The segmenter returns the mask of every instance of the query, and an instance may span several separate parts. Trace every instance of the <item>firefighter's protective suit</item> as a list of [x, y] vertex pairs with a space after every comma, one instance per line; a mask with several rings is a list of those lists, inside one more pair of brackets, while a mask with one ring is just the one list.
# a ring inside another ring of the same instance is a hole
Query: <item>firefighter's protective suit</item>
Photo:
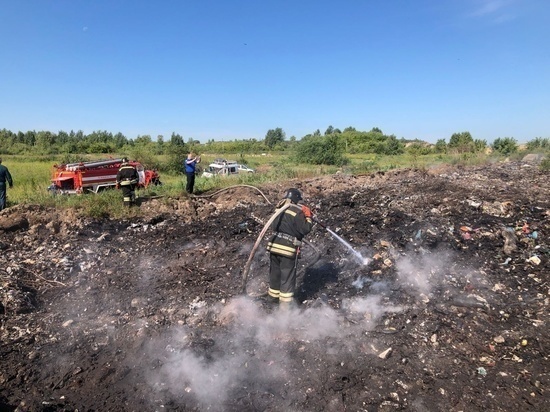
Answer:
[[135, 201], [135, 189], [139, 181], [139, 175], [135, 167], [130, 164], [126, 161], [123, 161], [118, 171], [116, 181], [117, 187], [120, 187], [122, 189], [124, 206], [129, 207], [133, 205]]
[[6, 183], [11, 189], [13, 186], [13, 182], [12, 177], [9, 171], [6, 167], [2, 165], [2, 160], [0, 157], [0, 211], [4, 209], [6, 205]]
[[[302, 200], [301, 193], [296, 189], [289, 189], [285, 198], [286, 202], [290, 202], [289, 207], [275, 219], [271, 225], [271, 229], [275, 232], [267, 246], [267, 249], [270, 253], [270, 270], [268, 296], [274, 301], [278, 300], [282, 304], [288, 304], [292, 303], [295, 292], [296, 284], [296, 278], [297, 260], [302, 239], [311, 231], [313, 223], [310, 209], [304, 205], [299, 205], [298, 202]], [[285, 203], [281, 201], [277, 207], [282, 207]]]

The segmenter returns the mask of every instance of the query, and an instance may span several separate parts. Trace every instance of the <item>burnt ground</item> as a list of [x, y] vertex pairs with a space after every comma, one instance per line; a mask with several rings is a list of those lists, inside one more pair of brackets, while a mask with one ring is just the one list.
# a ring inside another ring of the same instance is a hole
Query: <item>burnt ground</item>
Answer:
[[[531, 411], [550, 411], [549, 370], [550, 178], [535, 166], [522, 163], [502, 163], [477, 167], [395, 171], [362, 176], [337, 175], [262, 187], [260, 192], [244, 186], [188, 199], [141, 199], [144, 216], [118, 220], [96, 220], [78, 217], [77, 212], [48, 210], [35, 206], [19, 206], [0, 212], [0, 411]], [[263, 301], [269, 265], [264, 240], [255, 255], [247, 283], [247, 294], [242, 294], [242, 272], [260, 231], [273, 212], [273, 205], [291, 185], [299, 187], [321, 221], [350, 244], [361, 256], [357, 256], [318, 224], [307, 238], [299, 264], [298, 306], [285, 312]]]

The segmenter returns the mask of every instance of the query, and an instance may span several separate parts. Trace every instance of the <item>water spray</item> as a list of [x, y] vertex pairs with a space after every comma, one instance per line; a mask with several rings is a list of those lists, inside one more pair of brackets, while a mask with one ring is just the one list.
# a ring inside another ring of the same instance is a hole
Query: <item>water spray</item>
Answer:
[[361, 264], [366, 266], [370, 263], [371, 259], [363, 257], [361, 253], [353, 248], [350, 244], [335, 232], [325, 225], [320, 222], [316, 219], [313, 219], [315, 223], [316, 223], [332, 235], [336, 239], [346, 247]]

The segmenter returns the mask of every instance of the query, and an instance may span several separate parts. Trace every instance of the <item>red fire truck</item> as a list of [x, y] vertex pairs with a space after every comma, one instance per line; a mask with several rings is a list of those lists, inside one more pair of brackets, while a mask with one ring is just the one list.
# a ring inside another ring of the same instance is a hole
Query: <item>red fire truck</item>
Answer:
[[[122, 158], [95, 161], [72, 163], [58, 165], [54, 165], [52, 181], [50, 189], [58, 193], [67, 194], [77, 194], [89, 191], [96, 193], [107, 188], [111, 188], [115, 187], [117, 173], [123, 161]], [[128, 161], [138, 170], [139, 180], [138, 187], [146, 187], [152, 184], [157, 185], [161, 184], [159, 175], [157, 171], [145, 169], [142, 164], [136, 161]]]

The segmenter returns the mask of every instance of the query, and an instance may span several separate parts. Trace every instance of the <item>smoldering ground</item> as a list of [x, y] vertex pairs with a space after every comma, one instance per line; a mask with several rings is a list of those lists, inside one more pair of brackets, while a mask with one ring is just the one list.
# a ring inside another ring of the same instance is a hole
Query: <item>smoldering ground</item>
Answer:
[[[2, 232], [0, 283], [0, 410], [72, 411], [77, 410], [266, 411], [364, 411], [425, 410], [466, 411], [548, 411], [548, 288], [549, 176], [515, 163], [440, 171], [400, 171], [361, 176], [333, 176], [300, 182], [320, 207], [319, 216], [370, 262], [364, 266], [326, 231], [315, 227], [307, 238], [321, 253], [303, 247], [299, 268], [297, 298], [301, 304], [286, 315], [270, 307], [257, 296], [266, 291], [269, 262], [263, 246], [258, 252], [247, 286], [248, 298], [242, 297], [242, 270], [262, 225], [250, 216], [254, 214], [266, 221], [274, 210], [265, 200], [239, 192], [238, 200], [227, 191], [226, 199], [151, 200], [140, 207], [148, 217], [122, 220], [81, 219], [38, 208], [10, 208], [0, 216], [0, 228], [24, 215], [30, 227]], [[514, 233], [515, 248], [504, 249], [503, 228]], [[278, 198], [282, 187], [264, 188], [270, 198]], [[59, 221], [60, 233], [47, 228], [48, 221]], [[30, 306], [22, 299], [28, 291], [33, 299]]]
[[[453, 256], [448, 253], [415, 259], [404, 256], [397, 263], [397, 276], [395, 281], [388, 280], [366, 281], [369, 285], [362, 294], [342, 299], [337, 310], [320, 300], [286, 310], [268, 307], [258, 300], [243, 296], [211, 306], [201, 306], [197, 315], [209, 319], [220, 327], [204, 333], [200, 326], [179, 328], [169, 336], [149, 343], [148, 351], [160, 358], [161, 367], [149, 377], [150, 384], [164, 401], [176, 399], [187, 404], [196, 403], [209, 410], [236, 410], [233, 400], [260, 393], [288, 401], [301, 399], [304, 382], [314, 381], [317, 374], [322, 373], [326, 358], [313, 359], [305, 353], [324, 353], [332, 359], [343, 359], [354, 354], [376, 356], [388, 349], [383, 342], [370, 332], [377, 328], [388, 314], [396, 315], [408, 308], [393, 300], [387, 292], [396, 284], [412, 289], [413, 295], [418, 299], [443, 281], [445, 271]], [[194, 345], [198, 340], [202, 345]]]

